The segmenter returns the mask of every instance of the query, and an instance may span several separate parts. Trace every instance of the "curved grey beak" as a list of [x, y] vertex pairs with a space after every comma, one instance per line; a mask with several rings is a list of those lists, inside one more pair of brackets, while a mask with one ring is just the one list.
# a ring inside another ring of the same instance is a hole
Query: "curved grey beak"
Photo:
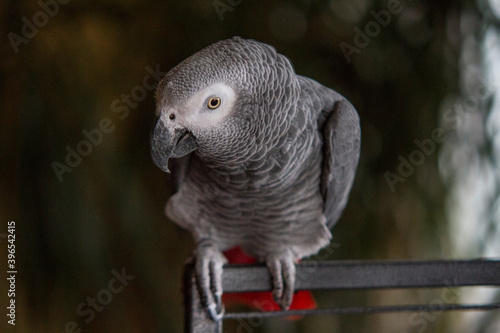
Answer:
[[159, 168], [168, 173], [170, 173], [168, 166], [168, 160], [171, 158], [180, 158], [192, 152], [198, 148], [195, 138], [192, 133], [185, 129], [171, 129], [167, 127], [162, 120], [158, 116], [155, 120], [150, 136], [151, 154], [153, 161]]

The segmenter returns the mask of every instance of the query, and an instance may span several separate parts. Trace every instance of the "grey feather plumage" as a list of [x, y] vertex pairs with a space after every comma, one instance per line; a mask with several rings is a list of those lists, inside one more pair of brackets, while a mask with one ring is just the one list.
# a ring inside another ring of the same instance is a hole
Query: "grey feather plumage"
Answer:
[[[160, 83], [157, 92], [157, 100], [159, 121], [152, 132], [152, 153], [155, 163], [166, 171], [169, 157], [177, 157], [176, 152], [192, 150], [194, 140], [197, 148], [179, 160], [174, 160], [177, 191], [167, 202], [167, 215], [176, 223], [190, 231], [199, 244], [209, 239], [211, 245], [222, 251], [239, 245], [248, 253], [267, 263], [272, 275], [283, 266], [283, 278], [293, 285], [291, 262], [316, 253], [330, 242], [330, 228], [337, 222], [347, 202], [359, 158], [360, 136], [359, 118], [354, 108], [343, 96], [306, 77], [296, 75], [290, 61], [269, 45], [236, 37], [213, 44], [191, 56], [170, 71]], [[228, 116], [213, 126], [184, 128], [167, 117], [181, 109], [185, 102], [203, 88], [221, 82], [235, 90], [236, 98]], [[177, 138], [177, 142], [165, 138], [165, 129], [183, 131]], [[173, 143], [168, 155], [162, 142], [169, 140]], [[183, 142], [192, 142], [185, 149], [175, 148]], [[273, 276], [273, 282], [281, 284], [280, 277]], [[279, 299], [284, 291], [275, 292]], [[277, 266], [271, 262], [277, 261], [283, 263]]]

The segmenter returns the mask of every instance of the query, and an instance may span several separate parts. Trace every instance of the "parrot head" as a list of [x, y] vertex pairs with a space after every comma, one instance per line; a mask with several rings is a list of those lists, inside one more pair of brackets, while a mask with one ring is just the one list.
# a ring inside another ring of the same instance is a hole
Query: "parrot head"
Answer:
[[[208, 46], [185, 60], [171, 70], [160, 82], [156, 91], [157, 115], [150, 137], [152, 158], [155, 164], [165, 172], [169, 172], [168, 165], [169, 158], [180, 158], [195, 151], [205, 162], [217, 164], [248, 160], [255, 154], [262, 156], [262, 151], [280, 132], [288, 127], [287, 117], [282, 116], [287, 112], [273, 112], [280, 107], [292, 107], [299, 88], [292, 65], [287, 58], [279, 54], [270, 45], [234, 37]], [[266, 126], [274, 126], [272, 131], [266, 130]]]

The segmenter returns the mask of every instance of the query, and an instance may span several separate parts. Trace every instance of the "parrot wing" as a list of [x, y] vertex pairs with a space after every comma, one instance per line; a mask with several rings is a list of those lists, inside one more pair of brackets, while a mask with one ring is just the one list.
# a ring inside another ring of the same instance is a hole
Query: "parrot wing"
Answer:
[[332, 228], [338, 220], [347, 203], [348, 198], [354, 179], [360, 152], [361, 130], [360, 128], [359, 117], [353, 105], [343, 98], [334, 102], [331, 110], [322, 111], [324, 117], [326, 116], [321, 130], [323, 137], [323, 166], [321, 180], [321, 190], [324, 200], [324, 213], [327, 220], [327, 227]]

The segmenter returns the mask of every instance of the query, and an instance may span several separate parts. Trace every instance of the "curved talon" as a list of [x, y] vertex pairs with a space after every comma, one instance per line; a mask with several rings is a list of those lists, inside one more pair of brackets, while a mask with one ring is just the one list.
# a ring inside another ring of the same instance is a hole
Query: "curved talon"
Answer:
[[284, 253], [269, 255], [266, 259], [266, 264], [273, 281], [273, 292], [272, 292], [274, 300], [279, 304], [282, 309], [288, 309], [292, 302], [295, 284], [295, 266], [292, 255], [289, 251]]
[[221, 312], [217, 312], [217, 306], [214, 304], [212, 304], [208, 306], [208, 311], [212, 319], [217, 322], [222, 320], [225, 312], [225, 310], [223, 306], [221, 306], [220, 311]]
[[215, 321], [219, 321], [223, 318], [224, 309], [222, 303], [222, 280], [223, 266], [227, 261], [227, 260], [215, 244], [208, 240], [204, 240], [199, 243], [196, 252], [196, 258], [195, 271], [202, 304], [208, 311], [211, 318]]

